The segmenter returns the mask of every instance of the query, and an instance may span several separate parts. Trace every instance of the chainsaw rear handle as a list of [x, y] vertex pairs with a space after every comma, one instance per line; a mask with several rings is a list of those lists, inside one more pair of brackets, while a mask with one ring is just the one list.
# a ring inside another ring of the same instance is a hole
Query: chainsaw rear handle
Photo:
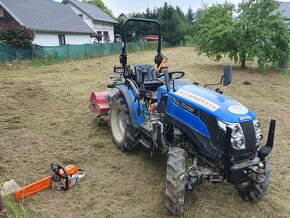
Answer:
[[[64, 179], [65, 179], [65, 185], [64, 190], [65, 192], [68, 188], [68, 174], [64, 167], [62, 165], [58, 164], [53, 164], [52, 162], [51, 167], [52, 171], [54, 172]], [[62, 172], [59, 171], [62, 170]]]

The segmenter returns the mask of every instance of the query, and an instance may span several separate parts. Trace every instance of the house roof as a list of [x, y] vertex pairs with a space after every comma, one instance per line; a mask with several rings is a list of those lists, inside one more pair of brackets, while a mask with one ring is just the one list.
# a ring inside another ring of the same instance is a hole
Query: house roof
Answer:
[[66, 3], [69, 2], [77, 8], [87, 15], [92, 19], [96, 21], [101, 21], [111, 23], [118, 23], [116, 20], [107, 14], [102, 10], [93, 4], [89, 3], [84, 3], [77, 0], [63, 0], [62, 3]]
[[0, 5], [19, 23], [35, 31], [54, 32], [84, 33], [93, 33], [92, 29], [77, 15], [71, 10], [67, 7], [62, 4], [49, 0], [0, 0]]
[[121, 13], [119, 16], [120, 17], [122, 17], [129, 18], [133, 16], [129, 13]]
[[282, 15], [283, 13], [284, 18], [288, 20], [289, 19], [290, 21], [290, 2], [279, 2], [279, 9], [277, 10], [281, 11]]

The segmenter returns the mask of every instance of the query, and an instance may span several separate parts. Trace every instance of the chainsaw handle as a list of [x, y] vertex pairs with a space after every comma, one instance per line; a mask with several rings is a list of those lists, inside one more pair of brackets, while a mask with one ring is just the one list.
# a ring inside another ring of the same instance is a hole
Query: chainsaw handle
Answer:
[[[53, 164], [52, 162], [51, 167], [52, 171], [59, 175], [61, 178], [65, 179], [65, 185], [64, 190], [65, 192], [68, 188], [68, 176], [67, 172], [63, 166], [59, 164]], [[63, 174], [62, 174], [58, 171], [62, 170]]]
[[56, 164], [52, 163], [51, 164], [51, 170], [56, 173], [57, 173], [57, 168], [58, 168]]
[[[63, 166], [59, 164], [57, 164], [58, 170], [58, 172], [57, 172], [60, 176], [61, 177], [64, 179], [65, 179], [65, 185], [64, 190], [65, 192], [68, 188], [68, 176], [67, 172]], [[59, 172], [59, 170], [62, 170], [64, 175], [61, 175]]]

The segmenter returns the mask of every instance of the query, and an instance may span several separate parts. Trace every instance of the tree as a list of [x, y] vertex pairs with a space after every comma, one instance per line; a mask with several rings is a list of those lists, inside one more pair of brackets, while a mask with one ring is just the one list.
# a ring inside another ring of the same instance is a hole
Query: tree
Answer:
[[95, 5], [101, 9], [106, 13], [111, 16], [113, 16], [113, 14], [111, 10], [106, 6], [102, 0], [83, 0], [83, 2], [91, 2]]
[[34, 41], [35, 36], [34, 32], [32, 30], [20, 25], [16, 23], [8, 23], [6, 24], [1, 24], [0, 29], [0, 42], [2, 43], [19, 46], [28, 46], [32, 45], [33, 39]]
[[[247, 59], [251, 60], [257, 57], [260, 68], [264, 71], [270, 66], [267, 65], [278, 61], [286, 55], [289, 41], [289, 36], [287, 28], [282, 16], [277, 10], [279, 5], [278, 1], [272, 0], [263, 0], [257, 1], [249, 0], [251, 1], [244, 2], [239, 5], [238, 11], [240, 15], [235, 23], [234, 30], [234, 35], [238, 40], [234, 50], [229, 55], [235, 60], [239, 59], [241, 63], [241, 67], [244, 68]], [[244, 42], [245, 43], [238, 43], [238, 42]]]
[[223, 4], [218, 4], [211, 7], [208, 10], [204, 11], [197, 21], [197, 25], [196, 40], [198, 49], [200, 53], [204, 53], [208, 56], [217, 60], [220, 60], [224, 54], [227, 54], [231, 49], [231, 42], [233, 38], [231, 33], [234, 21], [233, 21], [232, 17], [234, 5], [227, 3]]
[[165, 2], [163, 7], [159, 9], [158, 14], [158, 19], [162, 25], [163, 31], [164, 40], [170, 44], [171, 45], [177, 45], [182, 41], [184, 40], [184, 33], [179, 30], [182, 30], [181, 24], [184, 22], [185, 18], [183, 12], [178, 8], [176, 9], [171, 5], [166, 2]]
[[[181, 41], [183, 44], [188, 37], [192, 39], [193, 31], [194, 27], [192, 22], [188, 18], [188, 14], [184, 14], [180, 7], [174, 7], [166, 2], [165, 1], [163, 7], [155, 8], [154, 9], [146, 8], [146, 12], [137, 13], [133, 13], [132, 17], [138, 18], [142, 18], [153, 19], [157, 20], [161, 23], [163, 31], [163, 40], [172, 45], [179, 45]], [[127, 39], [129, 41], [135, 41], [139, 40], [141, 36], [148, 35], [153, 35], [157, 34], [157, 26], [153, 25], [141, 23], [129, 23]], [[120, 19], [117, 20], [121, 22], [115, 26], [115, 32], [122, 35], [121, 28], [123, 21]], [[133, 33], [135, 37], [132, 37]]]
[[272, 64], [284, 58], [287, 54], [289, 38], [287, 27], [281, 15], [278, 11], [278, 2], [274, 0], [247, 0], [240, 4], [239, 4], [237, 11], [239, 16], [235, 19], [231, 18], [235, 10], [233, 6], [227, 3], [219, 5], [214, 5], [204, 12], [198, 21], [197, 41], [199, 51], [219, 61], [223, 55], [227, 55], [233, 60], [240, 63], [242, 68], [245, 68], [247, 60], [254, 60], [256, 57], [259, 66], [262, 71], [266, 71], [270, 66]]
[[190, 6], [187, 12], [186, 17], [189, 23], [193, 22], [194, 16], [194, 15], [193, 11], [191, 7]]

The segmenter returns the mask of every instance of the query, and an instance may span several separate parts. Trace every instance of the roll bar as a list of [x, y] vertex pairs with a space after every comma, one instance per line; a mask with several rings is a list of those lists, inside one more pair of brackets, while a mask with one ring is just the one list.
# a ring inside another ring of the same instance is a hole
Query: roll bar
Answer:
[[127, 34], [127, 29], [128, 23], [132, 22], [136, 22], [151, 23], [156, 24], [158, 28], [158, 36], [159, 36], [158, 40], [157, 55], [155, 56], [161, 56], [161, 54], [162, 30], [161, 24], [156, 20], [151, 19], [135, 18], [129, 18], [124, 22], [122, 32], [123, 32], [122, 37], [122, 42], [123, 40], [122, 47], [122, 52], [120, 56], [120, 62], [125, 70], [127, 64], [127, 60], [126, 46]]

